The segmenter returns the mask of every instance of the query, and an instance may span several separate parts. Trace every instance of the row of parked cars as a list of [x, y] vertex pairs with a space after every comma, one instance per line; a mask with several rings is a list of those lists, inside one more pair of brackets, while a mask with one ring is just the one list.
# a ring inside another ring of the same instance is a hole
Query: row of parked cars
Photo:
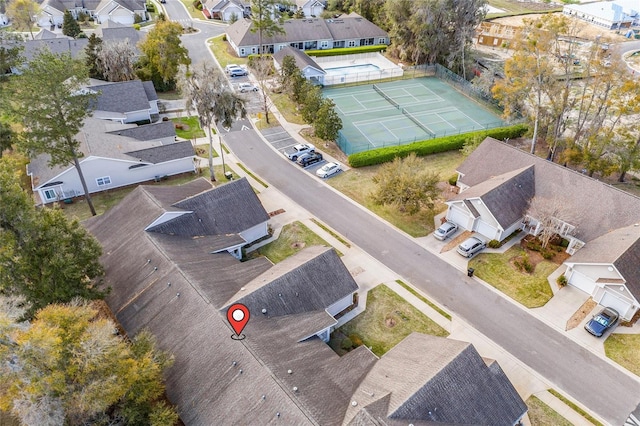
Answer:
[[[317, 163], [324, 161], [322, 154], [316, 151], [314, 144], [306, 143], [308, 144], [297, 144], [284, 150], [284, 155], [289, 159], [296, 162], [299, 165], [304, 168]], [[316, 171], [316, 175], [322, 178], [326, 178], [341, 171], [342, 170], [339, 164], [334, 162], [328, 162], [321, 167]]]

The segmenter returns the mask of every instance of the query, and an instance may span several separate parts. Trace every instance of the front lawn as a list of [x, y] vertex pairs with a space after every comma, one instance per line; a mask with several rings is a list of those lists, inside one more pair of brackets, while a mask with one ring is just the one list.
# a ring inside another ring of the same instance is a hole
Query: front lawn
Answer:
[[211, 50], [222, 68], [223, 68], [230, 64], [244, 65], [248, 65], [248, 59], [238, 57], [231, 47], [229, 43], [223, 40], [224, 34], [210, 40], [209, 42]]
[[302, 125], [307, 124], [304, 120], [301, 115], [297, 110], [296, 104], [290, 99], [286, 93], [271, 93], [269, 96], [273, 103], [281, 114], [283, 115], [284, 119], [290, 123], [298, 124]]
[[625, 368], [640, 377], [640, 335], [634, 334], [611, 334], [604, 343], [605, 352], [608, 357]]
[[412, 332], [418, 332], [442, 337], [446, 337], [449, 333], [385, 285], [381, 284], [367, 293], [367, 303], [365, 311], [341, 327], [333, 333], [331, 345], [340, 355], [341, 346], [344, 340], [344, 336], [348, 337], [356, 347], [359, 343], [366, 345], [378, 356], [382, 356]]
[[[437, 203], [434, 213], [424, 210], [414, 215], [403, 213], [392, 207], [374, 204], [371, 194], [375, 189], [376, 184], [372, 180], [381, 165], [350, 169], [346, 172], [340, 173], [325, 181], [330, 185], [400, 229], [414, 237], [423, 237], [434, 231], [434, 215], [446, 210], [446, 205], [442, 202]], [[464, 159], [458, 150], [431, 155], [420, 158], [426, 168], [437, 172], [443, 181], [448, 179]]]
[[572, 424], [550, 407], [535, 396], [530, 396], [526, 402], [528, 409], [528, 414], [531, 424], [537, 426], [571, 426]]
[[469, 262], [469, 267], [474, 268], [476, 276], [485, 281], [518, 302], [529, 308], [541, 307], [550, 300], [553, 294], [548, 282], [547, 277], [559, 266], [555, 263], [545, 260], [539, 262], [532, 273], [521, 272], [514, 264], [514, 260], [524, 255], [526, 251], [517, 245], [502, 253], [481, 253]]
[[269, 260], [275, 264], [293, 255], [303, 249], [304, 247], [318, 245], [330, 247], [327, 242], [299, 221], [297, 221], [284, 226], [277, 240], [265, 245], [250, 253], [247, 257], [251, 258], [256, 257], [261, 255], [266, 256]]
[[183, 117], [173, 118], [170, 120], [174, 123], [177, 136], [181, 138], [190, 140], [198, 138], [202, 138], [206, 136], [205, 132], [200, 126], [198, 117], [194, 116], [190, 116], [188, 117]]
[[[207, 144], [200, 144], [195, 147], [195, 151], [197, 156], [207, 159], [209, 158], [209, 152], [210, 146], [207, 142]], [[214, 144], [214, 148], [212, 152], [213, 156], [213, 158], [219, 157], [219, 155], [216, 150]], [[214, 143], [215, 145], [215, 140]]]

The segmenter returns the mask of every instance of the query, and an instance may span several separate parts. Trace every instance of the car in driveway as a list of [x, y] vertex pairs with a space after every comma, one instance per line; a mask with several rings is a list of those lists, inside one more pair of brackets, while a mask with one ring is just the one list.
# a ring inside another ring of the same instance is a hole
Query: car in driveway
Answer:
[[315, 152], [311, 152], [313, 153], [309, 153], [300, 155], [296, 161], [300, 166], [305, 167], [319, 162], [323, 160], [323, 157], [321, 153]]
[[330, 162], [324, 165], [316, 171], [316, 175], [321, 178], [326, 178], [341, 171], [342, 170], [339, 164], [334, 162]]
[[454, 234], [458, 230], [458, 225], [452, 222], [448, 221], [440, 226], [433, 234], [435, 238], [442, 241]]
[[614, 309], [609, 307], [605, 307], [589, 321], [584, 326], [585, 330], [591, 334], [597, 337], [601, 337], [606, 331], [614, 326], [617, 322], [619, 318], [618, 312]]
[[228, 75], [231, 77], [246, 76], [248, 75], [248, 71], [246, 69], [239, 67], [229, 68]]
[[285, 149], [284, 153], [290, 160], [295, 161], [303, 154], [311, 153], [315, 152], [315, 146], [311, 144], [298, 144]]
[[254, 85], [250, 83], [246, 82], [242, 83], [238, 83], [238, 91], [242, 93], [253, 91], [253, 92], [257, 92], [258, 88]]
[[470, 237], [457, 247], [457, 252], [463, 256], [469, 258], [471, 257], [486, 247], [486, 242], [477, 237]]

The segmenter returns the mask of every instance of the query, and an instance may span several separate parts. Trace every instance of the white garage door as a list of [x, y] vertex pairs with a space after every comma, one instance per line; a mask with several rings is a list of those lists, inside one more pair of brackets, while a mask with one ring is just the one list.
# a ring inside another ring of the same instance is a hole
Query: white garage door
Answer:
[[497, 229], [480, 219], [476, 222], [476, 227], [475, 231], [490, 239], [495, 239], [497, 234]]
[[588, 294], [593, 295], [594, 289], [596, 284], [593, 280], [586, 276], [574, 270], [569, 279], [569, 284], [578, 288]]
[[469, 218], [468, 214], [454, 206], [450, 206], [447, 216], [447, 219], [457, 224], [464, 229], [468, 229]]
[[614, 309], [619, 313], [622, 318], [624, 318], [627, 312], [632, 305], [632, 303], [612, 293], [605, 290], [604, 294], [599, 303], [601, 305], [606, 307], [610, 307]]

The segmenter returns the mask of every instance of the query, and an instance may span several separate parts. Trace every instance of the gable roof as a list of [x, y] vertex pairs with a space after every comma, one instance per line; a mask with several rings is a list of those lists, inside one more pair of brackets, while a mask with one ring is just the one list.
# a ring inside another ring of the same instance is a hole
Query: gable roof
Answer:
[[416, 333], [412, 333], [379, 360], [364, 378], [353, 397], [358, 405], [349, 407], [345, 419], [345, 424], [354, 421], [359, 405], [384, 416], [377, 418], [381, 424], [394, 424], [394, 421], [431, 423], [489, 425], [514, 425], [528, 409], [496, 362], [488, 367], [470, 343]]
[[77, 39], [73, 39], [66, 37], [57, 37], [55, 38], [47, 38], [32, 40], [27, 40], [23, 42], [24, 48], [23, 54], [27, 62], [35, 57], [40, 49], [47, 49], [55, 54], [69, 53], [74, 59], [83, 54], [88, 42], [88, 38]]
[[134, 0], [91, 0], [96, 1], [96, 5], [90, 10], [94, 10], [98, 12], [105, 8], [110, 8], [109, 12], [114, 9], [118, 7], [124, 8], [132, 13], [136, 11], [145, 10], [144, 1]]
[[139, 126], [133, 125], [129, 125], [123, 128], [116, 130], [109, 131], [106, 133], [123, 136], [141, 141], [146, 141], [155, 139], [174, 138], [176, 135], [174, 123], [170, 121], [158, 121], [160, 122]]
[[[522, 218], [528, 207], [530, 200], [535, 194], [535, 185], [534, 166], [531, 165], [496, 176], [490, 178], [464, 191], [453, 199], [466, 200], [470, 198], [479, 197], [491, 212], [501, 226], [505, 229], [510, 226], [518, 220]], [[467, 205], [471, 208], [477, 213], [475, 207]]]
[[184, 141], [168, 144], [164, 144], [160, 146], [148, 148], [140, 150], [127, 152], [126, 154], [137, 159], [142, 162], [156, 164], [186, 157], [194, 156], [195, 152], [190, 141]]
[[303, 51], [296, 48], [290, 46], [286, 46], [274, 54], [273, 58], [277, 63], [281, 65], [283, 61], [286, 56], [292, 56], [297, 66], [301, 71], [308, 67], [311, 67], [319, 71], [319, 72], [326, 73], [312, 58]]
[[[576, 236], [586, 243], [612, 230], [638, 223], [638, 211], [640, 211], [640, 198], [565, 167], [528, 153], [492, 138], [486, 138], [457, 170], [461, 175], [459, 181], [465, 185], [472, 187], [497, 176], [534, 165], [534, 179], [535, 195], [550, 199], [561, 199], [572, 211], [583, 212], [576, 224]], [[462, 192], [459, 196], [464, 196], [470, 189]]]
[[109, 20], [107, 20], [97, 27], [95, 33], [106, 43], [125, 41], [128, 41], [131, 46], [135, 49], [136, 53], [140, 53], [137, 47], [138, 42], [142, 40], [146, 37], [146, 32], [139, 31], [132, 27]]
[[[95, 106], [96, 111], [105, 111], [123, 113], [150, 109], [149, 101], [158, 99], [155, 90], [151, 91], [148, 86], [139, 80], [128, 81], [89, 86], [88, 88], [98, 93], [98, 95]], [[151, 97], [149, 92], [152, 92]]]
[[147, 229], [150, 232], [191, 237], [205, 235], [237, 234], [259, 224], [267, 221], [269, 217], [246, 178], [241, 178], [176, 203], [171, 207], [188, 213]]

